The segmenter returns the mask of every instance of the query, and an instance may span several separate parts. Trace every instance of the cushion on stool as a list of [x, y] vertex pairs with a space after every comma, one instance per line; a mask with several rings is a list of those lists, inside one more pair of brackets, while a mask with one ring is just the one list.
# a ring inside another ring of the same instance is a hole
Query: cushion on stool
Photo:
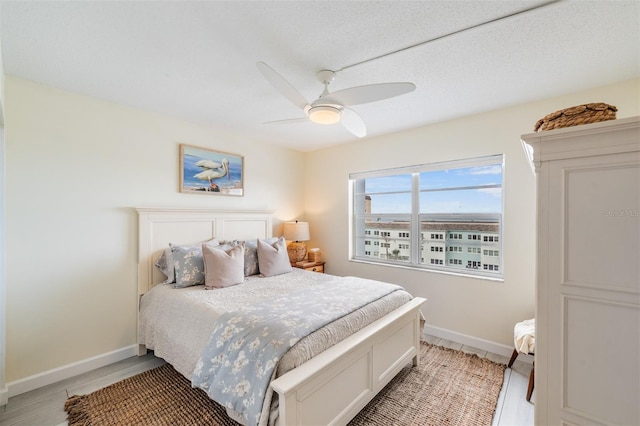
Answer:
[[535, 353], [535, 319], [530, 319], [516, 324], [514, 327], [514, 342], [515, 348], [518, 352], [527, 354], [530, 353]]

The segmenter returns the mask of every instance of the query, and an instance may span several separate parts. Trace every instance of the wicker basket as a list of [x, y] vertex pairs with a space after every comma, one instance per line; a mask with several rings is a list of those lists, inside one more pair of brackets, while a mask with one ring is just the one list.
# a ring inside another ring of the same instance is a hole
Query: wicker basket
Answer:
[[319, 251], [308, 251], [308, 261], [311, 262], [320, 262], [322, 258], [321, 252]]
[[589, 103], [560, 110], [547, 115], [536, 122], [534, 129], [535, 132], [598, 122], [616, 119], [617, 107], [604, 103]]

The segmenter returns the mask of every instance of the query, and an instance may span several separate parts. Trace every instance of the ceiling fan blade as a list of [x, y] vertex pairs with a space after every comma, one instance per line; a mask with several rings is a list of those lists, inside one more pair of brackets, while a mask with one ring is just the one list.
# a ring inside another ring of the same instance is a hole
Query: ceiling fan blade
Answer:
[[414, 83], [381, 83], [354, 87], [337, 91], [319, 99], [324, 103], [335, 103], [340, 105], [347, 106], [367, 103], [387, 99], [414, 91], [416, 87]]
[[298, 90], [287, 81], [279, 74], [269, 66], [263, 62], [258, 62], [257, 66], [259, 70], [268, 81], [286, 98], [295, 105], [304, 110], [308, 104], [308, 102], [298, 91]]
[[364, 122], [358, 114], [354, 111], [348, 108], [343, 108], [341, 119], [341, 122], [346, 129], [350, 132], [356, 136], [360, 138], [366, 136], [366, 127]]
[[308, 117], [299, 117], [301, 118], [296, 118], [279, 120], [264, 122], [263, 124], [267, 125], [278, 124], [293, 124], [306, 122], [305, 123], [311, 122], [310, 121]]

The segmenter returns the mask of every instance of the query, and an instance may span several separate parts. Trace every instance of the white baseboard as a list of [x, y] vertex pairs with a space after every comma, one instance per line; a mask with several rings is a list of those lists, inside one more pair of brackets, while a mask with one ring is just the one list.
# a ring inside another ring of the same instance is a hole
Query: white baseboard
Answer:
[[[426, 324], [424, 328], [424, 333], [430, 335], [466, 345], [504, 356], [509, 358], [514, 350], [514, 347], [505, 345], [495, 342], [467, 335], [453, 331], [437, 327]], [[520, 354], [518, 360], [531, 364], [533, 361], [533, 356]]]
[[[81, 374], [122, 360], [134, 356], [136, 357], [138, 345], [133, 345], [103, 354], [47, 371], [28, 377], [7, 383], [7, 399], [14, 396]], [[0, 399], [4, 404], [8, 401]], [[0, 390], [0, 398], [2, 398], [2, 394]]]
[[[4, 389], [0, 389], [0, 405], [6, 405], [8, 398], [87, 372], [122, 360], [137, 355], [138, 344], [127, 347], [70, 364], [25, 378], [8, 383]], [[513, 347], [426, 324], [424, 328], [424, 333], [474, 347], [504, 356], [510, 357]], [[517, 359], [530, 363], [533, 362], [533, 356], [522, 356]]]
[[4, 388], [0, 389], [0, 406], [3, 406], [7, 404], [8, 402], [9, 397], [8, 388], [5, 386]]

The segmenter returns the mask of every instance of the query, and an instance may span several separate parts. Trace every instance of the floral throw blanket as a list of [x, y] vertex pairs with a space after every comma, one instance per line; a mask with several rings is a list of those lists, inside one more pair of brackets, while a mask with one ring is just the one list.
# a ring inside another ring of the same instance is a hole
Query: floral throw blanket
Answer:
[[221, 316], [196, 366], [192, 379], [192, 386], [205, 390], [210, 398], [241, 415], [248, 425], [259, 425], [265, 397], [270, 382], [274, 377], [278, 363], [287, 350], [302, 338], [329, 323], [397, 290], [404, 290], [400, 286], [353, 277], [347, 277], [299, 290], [277, 298], [246, 307], [239, 311], [229, 312]]

